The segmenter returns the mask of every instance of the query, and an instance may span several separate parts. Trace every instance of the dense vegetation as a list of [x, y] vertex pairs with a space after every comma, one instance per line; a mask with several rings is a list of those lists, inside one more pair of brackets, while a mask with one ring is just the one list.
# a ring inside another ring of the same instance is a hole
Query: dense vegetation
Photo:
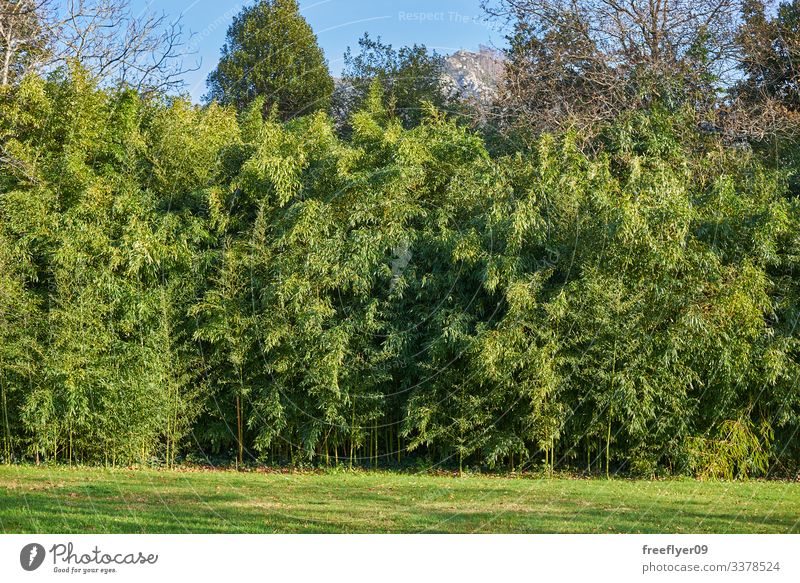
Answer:
[[[45, 75], [31, 73], [2, 88], [0, 99], [0, 375], [3, 459], [115, 464], [164, 463], [218, 456], [245, 462], [384, 466], [416, 462], [456, 468], [574, 468], [592, 471], [727, 477], [791, 473], [798, 468], [799, 379], [800, 219], [790, 138], [773, 132], [768, 140], [734, 139], [705, 122], [693, 89], [651, 98], [580, 125], [522, 134], [519, 123], [476, 129], [424, 101], [412, 119], [398, 114], [377, 81], [364, 86], [344, 131], [315, 99], [313, 114], [302, 116], [302, 87], [280, 99], [254, 85], [233, 97], [220, 81], [222, 102], [197, 106], [182, 98], [102, 83], [78, 61]], [[230, 31], [248, 40], [249, 15], [297, 5], [276, 0], [247, 10]], [[227, 48], [232, 64], [246, 50]]]

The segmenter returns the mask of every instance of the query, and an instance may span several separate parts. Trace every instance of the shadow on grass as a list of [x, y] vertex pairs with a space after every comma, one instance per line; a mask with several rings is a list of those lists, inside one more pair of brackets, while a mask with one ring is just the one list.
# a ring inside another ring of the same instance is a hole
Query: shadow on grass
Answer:
[[144, 472], [38, 471], [0, 472], [0, 530], [9, 533], [329, 533], [417, 532], [446, 533], [493, 532], [528, 533], [645, 533], [668, 532], [699, 533], [777, 533], [800, 532], [800, 486], [789, 484], [705, 484], [696, 482], [550, 481], [471, 478], [459, 479], [380, 475], [280, 475]]

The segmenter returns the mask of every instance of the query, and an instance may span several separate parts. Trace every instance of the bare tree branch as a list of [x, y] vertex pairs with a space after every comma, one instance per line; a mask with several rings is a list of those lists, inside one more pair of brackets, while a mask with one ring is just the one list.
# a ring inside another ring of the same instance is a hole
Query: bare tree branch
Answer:
[[533, 132], [562, 128], [566, 125], [590, 127], [615, 117], [622, 110], [640, 107], [657, 100], [695, 105], [697, 111], [710, 112], [716, 104], [720, 89], [732, 85], [737, 64], [736, 32], [740, 17], [741, 0], [485, 0], [484, 6], [491, 16], [515, 23], [505, 78], [503, 97], [498, 104], [499, 115], [508, 120], [515, 120]]
[[[63, 66], [70, 61], [78, 62], [93, 74], [100, 83], [127, 86], [143, 92], [179, 89], [183, 84], [182, 75], [199, 67], [199, 63], [189, 66], [184, 65], [186, 58], [192, 54], [188, 44], [189, 36], [185, 32], [179, 20], [170, 20], [167, 15], [150, 13], [135, 15], [131, 10], [129, 0], [66, 0], [58, 3], [54, 0], [0, 0], [0, 46], [3, 63], [8, 63], [0, 76], [0, 83], [7, 86], [12, 80], [12, 63], [20, 63], [20, 68], [35, 69], [44, 72]], [[25, 47], [34, 45], [39, 49], [34, 58], [21, 59]]]

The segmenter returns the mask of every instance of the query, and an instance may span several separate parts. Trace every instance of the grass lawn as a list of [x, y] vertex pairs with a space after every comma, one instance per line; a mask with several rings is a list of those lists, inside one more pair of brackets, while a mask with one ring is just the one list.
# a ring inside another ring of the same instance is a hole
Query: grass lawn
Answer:
[[3, 466], [0, 470], [0, 531], [7, 533], [347, 533], [443, 532], [460, 533], [779, 533], [800, 532], [800, 483], [778, 482], [623, 481], [481, 477], [448, 477], [378, 473], [339, 473], [321, 474], [214, 471], [165, 471]]

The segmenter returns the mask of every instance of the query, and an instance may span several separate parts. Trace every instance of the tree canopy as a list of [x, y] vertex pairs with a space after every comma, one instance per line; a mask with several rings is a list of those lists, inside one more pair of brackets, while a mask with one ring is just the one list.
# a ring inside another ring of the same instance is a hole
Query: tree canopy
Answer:
[[300, 14], [297, 0], [260, 0], [253, 5], [244, 8], [229, 27], [219, 63], [208, 79], [209, 90], [208, 98], [226, 105], [232, 105], [242, 109], [261, 96], [267, 113], [273, 108], [283, 120], [321, 110], [325, 111], [330, 107], [333, 84], [323, 53], [310, 26]]

